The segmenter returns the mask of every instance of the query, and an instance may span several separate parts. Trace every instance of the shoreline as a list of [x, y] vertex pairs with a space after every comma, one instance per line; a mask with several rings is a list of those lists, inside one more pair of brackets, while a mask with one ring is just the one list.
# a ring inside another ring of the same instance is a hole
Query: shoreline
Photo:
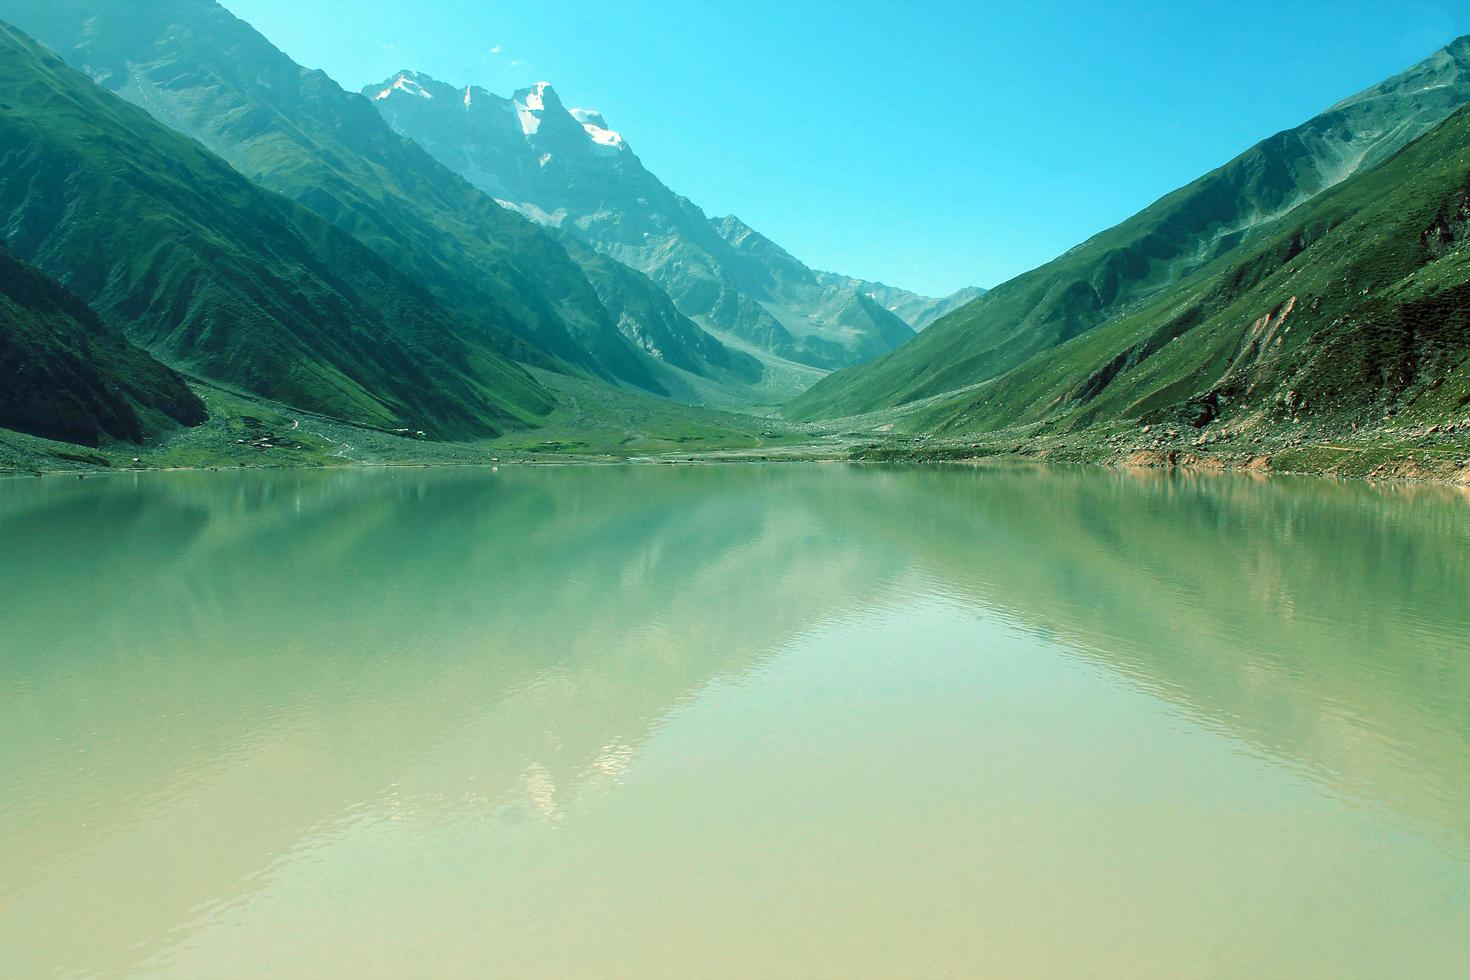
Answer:
[[1452, 458], [1441, 459], [1438, 466], [1427, 466], [1390, 447], [1308, 446], [1308, 453], [1325, 449], [1338, 454], [1337, 464], [1348, 458], [1347, 453], [1378, 452], [1363, 463], [1378, 460], [1372, 468], [1362, 472], [1360, 467], [1282, 465], [1268, 452], [1221, 455], [1180, 450], [1161, 450], [1132, 447], [1102, 449], [1094, 445], [1040, 447], [1033, 450], [944, 447], [920, 448], [879, 445], [852, 449], [847, 455], [795, 446], [782, 447], [779, 452], [738, 449], [662, 455], [642, 454], [619, 457], [601, 454], [546, 455], [539, 458], [479, 460], [423, 460], [401, 459], [284, 462], [261, 464], [227, 462], [207, 465], [147, 465], [34, 468], [0, 467], [0, 480], [52, 477], [94, 477], [148, 473], [335, 470], [352, 469], [493, 468], [501, 467], [646, 465], [663, 466], [818, 463], [914, 465], [1077, 465], [1119, 470], [1301, 477], [1470, 489], [1470, 462]]

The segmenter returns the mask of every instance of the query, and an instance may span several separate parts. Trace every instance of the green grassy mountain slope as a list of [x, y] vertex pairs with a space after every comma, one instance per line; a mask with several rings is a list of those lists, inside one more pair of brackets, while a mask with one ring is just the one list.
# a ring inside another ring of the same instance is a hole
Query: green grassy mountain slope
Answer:
[[49, 438], [95, 446], [104, 438], [138, 442], [172, 423], [191, 425], [204, 421], [205, 408], [180, 377], [102, 322], [92, 310], [53, 280], [23, 262], [0, 243], [0, 427]]
[[1375, 169], [1358, 174], [1263, 228], [1252, 245], [1216, 260], [1150, 302], [1030, 359], [1000, 377], [916, 406], [903, 424], [910, 429], [944, 434], [977, 433], [1041, 422], [1058, 432], [1121, 419], [1159, 427], [1158, 439], [1189, 433], [1192, 440], [1240, 439], [1258, 431], [1354, 432], [1384, 425], [1452, 425], [1470, 416], [1470, 109], [1468, 105]]
[[623, 336], [586, 276], [561, 246], [530, 221], [502, 207], [391, 130], [365, 98], [347, 92], [320, 71], [305, 70], [213, 0], [152, 0], [144, 5], [106, 0], [0, 0], [0, 13], [90, 75], [105, 88], [141, 106], [167, 125], [197, 139], [259, 184], [295, 200], [345, 230], [430, 291], [449, 309], [493, 338], [502, 351], [528, 363], [580, 371], [658, 391], [649, 363]]
[[1350, 175], [1371, 169], [1470, 100], [1470, 39], [1460, 39], [1411, 69], [1335, 106], [1301, 126], [1266, 139], [1222, 167], [1167, 196], [1129, 220], [1090, 239], [1051, 262], [1002, 285], [926, 329], [917, 339], [872, 363], [833, 374], [791, 403], [787, 410], [793, 418], [839, 417], [910, 402], [999, 376], [1037, 354], [1095, 328], [1184, 279], [1199, 268], [1256, 240], [1262, 227]]
[[296, 204], [259, 188], [205, 149], [110, 94], [10, 26], [0, 25], [0, 68], [8, 82], [0, 109], [0, 236], [24, 259], [61, 282], [112, 325], [174, 367], [323, 414], [385, 427], [420, 429], [441, 436], [491, 435], [530, 421], [552, 405], [550, 396], [479, 334], [455, 320], [425, 293], [351, 238]]

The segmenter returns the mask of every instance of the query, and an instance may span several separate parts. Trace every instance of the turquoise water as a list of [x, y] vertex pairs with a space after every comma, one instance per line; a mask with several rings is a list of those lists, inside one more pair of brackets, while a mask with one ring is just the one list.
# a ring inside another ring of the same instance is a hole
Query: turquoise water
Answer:
[[1447, 977], [1470, 963], [1470, 498], [1446, 489], [1095, 470], [728, 465], [157, 474], [0, 482], [0, 976], [1216, 976]]

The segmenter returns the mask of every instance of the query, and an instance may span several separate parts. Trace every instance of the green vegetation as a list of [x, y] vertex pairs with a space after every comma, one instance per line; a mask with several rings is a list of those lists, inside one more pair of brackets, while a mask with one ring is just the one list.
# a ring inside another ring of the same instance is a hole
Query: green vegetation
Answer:
[[[668, 234], [651, 254], [584, 230], [547, 231], [503, 208], [388, 127], [370, 102], [293, 63], [247, 26], [207, 0], [163, 0], [137, 9], [90, 0], [0, 0], [101, 84], [95, 84], [14, 29], [0, 24], [0, 64], [9, 82], [0, 110], [0, 237], [17, 255], [0, 250], [0, 425], [0, 469], [559, 460], [784, 458], [957, 459], [1010, 455], [1070, 461], [1266, 469], [1470, 480], [1470, 114], [1470, 39], [1258, 146], [1049, 264], [977, 298], [878, 360], [828, 376], [784, 408], [786, 419], [759, 417], [752, 401], [777, 402], [829, 365], [888, 349], [912, 333], [882, 302], [919, 302], [913, 294], [814, 272], [733, 217], [713, 224], [682, 198], [642, 216]], [[673, 194], [640, 169], [653, 196]]]
[[174, 367], [261, 395], [345, 419], [451, 437], [489, 436], [531, 422], [550, 407], [551, 398], [522, 371], [370, 251], [304, 209], [255, 186], [221, 160], [95, 85], [14, 29], [0, 24], [0, 64], [9, 85], [0, 110], [0, 232], [18, 254], [64, 284], [112, 325]]
[[205, 408], [180, 377], [105, 325], [86, 305], [0, 244], [0, 379], [0, 427], [93, 446], [105, 438], [138, 442], [174, 424], [194, 425], [204, 420]]
[[513, 458], [625, 459], [647, 456], [663, 456], [692, 459], [729, 458], [803, 458], [843, 456], [848, 444], [836, 441], [826, 427], [693, 407], [633, 393], [621, 392], [597, 383], [543, 372], [538, 378], [558, 394], [558, 407], [540, 429], [507, 434], [492, 444], [511, 453]]
[[1470, 481], [1470, 127], [1470, 38], [1464, 38], [1417, 67], [1254, 149], [1046, 266], [1013, 280], [937, 323], [913, 342], [868, 366], [832, 375], [786, 407], [793, 419], [853, 415], [843, 426], [868, 433], [853, 455], [869, 459], [963, 459], [1010, 454], [1057, 460], [1214, 468], [1229, 467]]
[[0, 473], [227, 467], [267, 468], [360, 465], [494, 464], [498, 463], [733, 460], [846, 458], [854, 443], [826, 427], [699, 408], [611, 387], [599, 381], [532, 369], [556, 396], [559, 404], [539, 428], [507, 433], [494, 439], [447, 442], [409, 436], [383, 428], [351, 423], [211, 385], [195, 384], [195, 391], [207, 409], [209, 420], [192, 428], [172, 428], [156, 433], [141, 446], [106, 439], [88, 448], [0, 428]]
[[167, 125], [199, 140], [261, 186], [294, 200], [349, 233], [379, 257], [432, 293], [442, 304], [515, 360], [617, 380], [656, 391], [645, 358], [623, 337], [586, 276], [561, 245], [520, 215], [510, 212], [432, 159], [420, 146], [395, 134], [366, 99], [343, 90], [322, 72], [305, 70], [213, 0], [151, 0], [146, 4], [120, 4], [105, 0], [2, 0], [0, 12], [94, 78], [101, 86], [140, 105]]
[[919, 444], [894, 442], [864, 451], [876, 455], [963, 456], [1010, 443], [1023, 452], [1173, 462], [1248, 464], [1265, 459], [1273, 469], [1453, 476], [1470, 466], [1470, 176], [1470, 111], [1466, 107], [1379, 167], [1345, 182], [1264, 228], [1254, 245], [1217, 260], [1145, 305], [1032, 358], [996, 379], [878, 416], [895, 432], [919, 437]]
[[866, 365], [837, 372], [789, 404], [789, 416], [802, 419], [848, 416], [917, 401], [999, 377], [1042, 353], [1128, 313], [1223, 257], [1238, 253], [1271, 232], [1275, 220], [1347, 176], [1373, 168], [1470, 100], [1470, 38], [1462, 38], [1421, 64], [1334, 107], [1301, 126], [1269, 138], [1213, 172], [1172, 193], [1129, 220], [1082, 243], [1054, 261], [1002, 285], [926, 329], [916, 340]]

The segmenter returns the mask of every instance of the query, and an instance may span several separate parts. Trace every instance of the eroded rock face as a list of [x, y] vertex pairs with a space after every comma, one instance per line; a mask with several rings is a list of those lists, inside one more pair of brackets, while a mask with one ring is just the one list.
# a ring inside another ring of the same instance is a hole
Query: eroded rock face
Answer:
[[1436, 259], [1443, 257], [1462, 245], [1470, 231], [1470, 179], [1467, 179], [1467, 187], [1457, 202], [1440, 210], [1433, 222], [1421, 235], [1421, 242], [1427, 251]]

